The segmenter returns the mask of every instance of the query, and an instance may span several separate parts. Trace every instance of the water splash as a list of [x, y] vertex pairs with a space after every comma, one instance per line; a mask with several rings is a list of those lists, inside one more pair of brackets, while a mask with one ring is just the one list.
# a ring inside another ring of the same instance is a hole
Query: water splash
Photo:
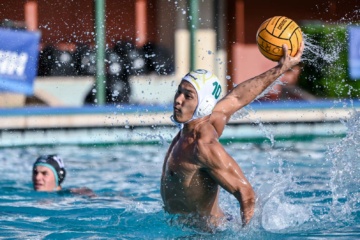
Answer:
[[[271, 143], [271, 146], [274, 146], [275, 142], [275, 140], [273, 132], [271, 128], [271, 127], [264, 125], [260, 118], [257, 119], [253, 122], [258, 125], [260, 130], [265, 136], [267, 138], [268, 138]], [[236, 112], [231, 116], [231, 120], [234, 121], [242, 119], [247, 117], [251, 114], [254, 114], [256, 111], [249, 106], [248, 106], [241, 109]]]
[[[360, 112], [354, 110], [350, 118], [343, 122], [348, 128], [347, 136], [332, 143], [326, 142], [323, 147], [323, 152], [311, 152], [311, 149], [300, 149], [289, 147], [280, 148], [276, 146], [272, 146], [265, 149], [259, 149], [257, 151], [266, 152], [266, 159], [262, 158], [261, 164], [254, 161], [252, 165], [255, 172], [250, 179], [257, 194], [257, 207], [252, 223], [252, 230], [262, 229], [272, 233], [296, 233], [314, 231], [322, 231], [335, 228], [340, 230], [357, 222], [360, 215], [360, 191]], [[223, 208], [228, 211], [234, 206], [230, 196], [221, 199], [227, 204], [222, 204]], [[257, 159], [255, 148], [251, 150], [252, 154], [251, 159]], [[262, 170], [263, 166], [267, 166], [267, 171]], [[273, 172], [268, 172], [270, 167]], [[240, 164], [243, 168], [244, 163]]]
[[297, 227], [303, 224], [310, 219], [311, 211], [305, 206], [298, 205], [287, 202], [287, 200], [281, 198], [281, 194], [280, 196], [276, 196], [270, 199], [266, 203], [263, 208], [263, 214], [261, 219], [262, 221], [262, 227], [268, 231], [275, 232], [280, 231], [285, 229], [289, 229]]
[[303, 33], [303, 37], [305, 45], [304, 52], [302, 57], [302, 61], [306, 64], [309, 64], [313, 66], [320, 67], [325, 64], [327, 65], [333, 63], [339, 59], [339, 54], [342, 50], [342, 45], [338, 43], [333, 39], [337, 39], [333, 36], [334, 33], [328, 35], [329, 42], [331, 42], [332, 43], [327, 46], [329, 48], [326, 48], [322, 47], [317, 40]]
[[332, 163], [330, 186], [332, 193], [332, 205], [330, 211], [331, 218], [335, 221], [343, 220], [344, 221], [348, 221], [354, 211], [358, 211], [357, 206], [359, 203], [358, 196], [359, 198], [360, 176], [360, 112], [354, 111], [352, 117], [345, 123], [348, 129], [347, 136], [335, 145], [330, 147], [325, 160]]

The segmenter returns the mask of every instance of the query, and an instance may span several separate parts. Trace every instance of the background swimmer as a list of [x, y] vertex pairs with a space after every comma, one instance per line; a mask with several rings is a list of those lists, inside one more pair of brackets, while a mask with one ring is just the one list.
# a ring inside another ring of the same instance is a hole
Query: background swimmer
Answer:
[[39, 191], [58, 191], [62, 189], [61, 184], [64, 180], [66, 175], [66, 169], [65, 171], [63, 160], [59, 156], [55, 155], [42, 155], [36, 160], [33, 166], [33, 171], [32, 178], [34, 190]]
[[[62, 158], [57, 155], [43, 155], [38, 157], [33, 166], [32, 177], [33, 187], [35, 191], [50, 192], [63, 190], [61, 185], [65, 178], [66, 174], [65, 166]], [[71, 193], [89, 196], [91, 197], [96, 196], [92, 190], [88, 188], [84, 187], [83, 188], [73, 189], [67, 190]]]

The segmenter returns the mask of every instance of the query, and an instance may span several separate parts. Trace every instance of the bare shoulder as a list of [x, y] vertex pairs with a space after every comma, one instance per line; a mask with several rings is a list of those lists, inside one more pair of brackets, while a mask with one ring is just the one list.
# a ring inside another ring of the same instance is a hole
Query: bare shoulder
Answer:
[[197, 136], [197, 140], [198, 142], [203, 144], [206, 143], [210, 143], [219, 138], [219, 136], [215, 127], [212, 122], [208, 121], [199, 125], [196, 131]]
[[225, 126], [229, 120], [229, 118], [228, 116], [223, 113], [225, 112], [219, 111], [213, 111], [210, 117], [209, 121], [213, 127], [216, 131], [219, 138], [221, 136], [225, 127]]

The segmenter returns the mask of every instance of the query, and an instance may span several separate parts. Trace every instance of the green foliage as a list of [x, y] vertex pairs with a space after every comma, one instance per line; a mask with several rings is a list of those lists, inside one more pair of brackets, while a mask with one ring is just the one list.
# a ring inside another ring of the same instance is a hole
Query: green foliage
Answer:
[[360, 88], [360, 79], [357, 81], [350, 78], [348, 68], [348, 41], [347, 26], [343, 25], [303, 24], [305, 25], [301, 26], [304, 35], [305, 45], [305, 49], [303, 57], [304, 61], [303, 70], [299, 78], [299, 86], [316, 96], [322, 98], [359, 98]]

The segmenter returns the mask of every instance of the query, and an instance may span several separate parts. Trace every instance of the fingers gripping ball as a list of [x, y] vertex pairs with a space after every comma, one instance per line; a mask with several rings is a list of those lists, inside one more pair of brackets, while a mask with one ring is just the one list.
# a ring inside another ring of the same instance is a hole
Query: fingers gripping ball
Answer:
[[303, 38], [301, 30], [299, 26], [292, 20], [286, 17], [282, 16], [275, 16], [264, 21], [259, 28], [257, 32], [256, 39], [258, 47], [261, 53], [267, 58], [273, 61], [279, 61], [283, 54], [282, 45], [286, 44], [288, 48], [288, 52], [290, 56], [295, 56], [299, 48]]

